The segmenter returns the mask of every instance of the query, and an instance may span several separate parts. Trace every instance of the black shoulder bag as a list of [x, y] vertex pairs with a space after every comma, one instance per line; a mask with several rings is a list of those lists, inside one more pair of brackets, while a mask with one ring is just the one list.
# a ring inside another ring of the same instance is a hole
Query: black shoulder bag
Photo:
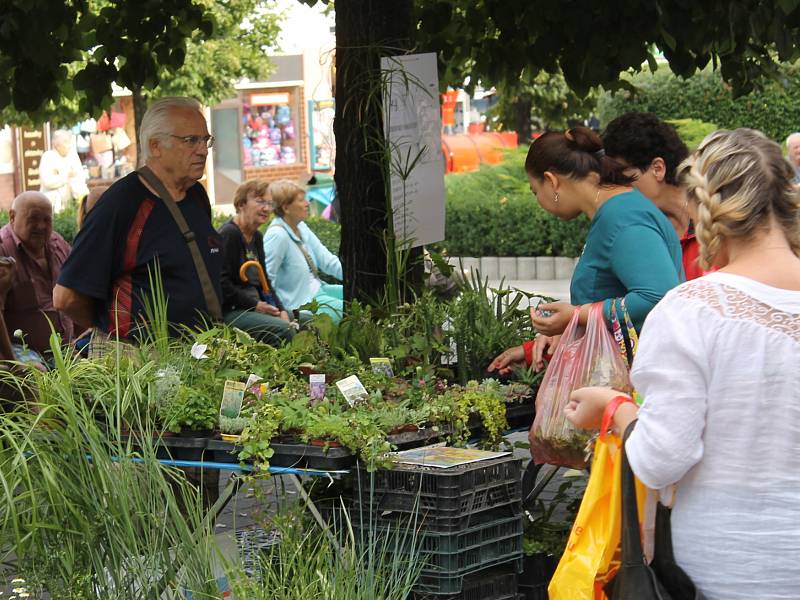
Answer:
[[222, 312], [220, 302], [212, 282], [206, 265], [196, 241], [194, 232], [190, 229], [177, 204], [161, 181], [149, 167], [143, 166], [136, 172], [156, 191], [178, 226], [191, 254], [197, 275], [201, 285], [208, 312], [216, 320], [222, 320]]
[[605, 586], [604, 590], [610, 600], [705, 600], [704, 596], [698, 591], [689, 577], [675, 562], [673, 554], [670, 519], [670, 510], [659, 502], [657, 510], [654, 559], [649, 566], [646, 561], [641, 542], [634, 475], [629, 465], [624, 446], [635, 425], [635, 421], [627, 427], [623, 437], [621, 472], [622, 499], [621, 566], [614, 578]]

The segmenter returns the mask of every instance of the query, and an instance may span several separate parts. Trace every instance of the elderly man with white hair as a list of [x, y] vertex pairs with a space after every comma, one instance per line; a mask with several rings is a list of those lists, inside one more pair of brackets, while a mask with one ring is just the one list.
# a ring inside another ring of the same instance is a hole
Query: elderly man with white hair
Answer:
[[167, 318], [172, 325], [198, 326], [204, 319], [222, 317], [218, 302], [221, 296], [220, 277], [223, 263], [221, 238], [212, 225], [209, 198], [199, 181], [203, 174], [209, 147], [213, 144], [200, 104], [191, 98], [171, 97], [155, 101], [143, 117], [139, 137], [145, 166], [121, 179], [104, 192], [102, 200], [88, 214], [74, 242], [72, 253], [64, 266], [55, 291], [55, 304], [82, 326], [93, 326], [102, 332], [135, 342], [144, 314], [144, 302], [151, 297], [153, 278], [160, 274], [168, 304]]
[[794, 183], [799, 185], [800, 181], [800, 132], [796, 132], [789, 135], [786, 140], [787, 154], [787, 159], [794, 169], [795, 174]]
[[56, 130], [53, 134], [51, 140], [52, 149], [45, 152], [42, 156], [39, 167], [40, 189], [51, 201], [56, 212], [62, 210], [71, 200], [79, 200], [86, 196], [89, 191], [86, 182], [86, 176], [77, 153], [74, 148], [72, 133], [65, 130]]
[[6, 259], [0, 260], [1, 280], [11, 285], [0, 285], [0, 304], [7, 329], [11, 336], [16, 331], [22, 335], [13, 340], [43, 354], [48, 351], [51, 326], [61, 335], [64, 342], [70, 342], [75, 334], [72, 321], [54, 307], [52, 291], [70, 251], [70, 245], [57, 233], [53, 231], [53, 208], [48, 198], [40, 192], [27, 191], [14, 198], [9, 214], [10, 222], [0, 229], [0, 252]]

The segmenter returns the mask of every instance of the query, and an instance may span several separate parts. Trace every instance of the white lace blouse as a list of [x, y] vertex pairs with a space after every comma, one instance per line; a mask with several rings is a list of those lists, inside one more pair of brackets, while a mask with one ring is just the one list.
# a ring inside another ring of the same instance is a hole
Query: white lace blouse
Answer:
[[658, 489], [677, 482], [672, 521], [675, 558], [709, 600], [800, 600], [800, 292], [777, 289], [740, 276], [716, 273], [686, 283], [668, 293], [647, 317], [632, 372], [633, 383], [645, 398], [637, 425], [626, 445], [632, 469], [645, 485]]

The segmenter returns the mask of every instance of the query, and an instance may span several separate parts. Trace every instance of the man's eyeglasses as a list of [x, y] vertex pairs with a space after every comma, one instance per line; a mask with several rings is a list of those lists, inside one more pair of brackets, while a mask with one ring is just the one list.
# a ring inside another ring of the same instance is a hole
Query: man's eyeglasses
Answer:
[[202, 142], [207, 148], [211, 148], [213, 146], [215, 139], [212, 135], [200, 136], [196, 135], [180, 136], [173, 134], [167, 134], [182, 141], [183, 143], [192, 147], [196, 147]]

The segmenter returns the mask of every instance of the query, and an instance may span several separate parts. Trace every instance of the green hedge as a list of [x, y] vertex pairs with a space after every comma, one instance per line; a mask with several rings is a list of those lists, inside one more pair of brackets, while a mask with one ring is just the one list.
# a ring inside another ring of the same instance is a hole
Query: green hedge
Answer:
[[446, 239], [441, 245], [452, 256], [579, 256], [588, 230], [588, 220], [583, 217], [570, 221], [559, 220], [542, 209], [531, 192], [523, 166], [527, 148], [521, 147], [509, 154], [501, 165], [484, 166], [476, 172], [446, 175], [447, 200]]
[[652, 112], [664, 119], [696, 119], [728, 129], [747, 127], [758, 129], [776, 141], [783, 142], [789, 134], [800, 129], [800, 68], [796, 65], [782, 66], [777, 80], [767, 82], [762, 89], [734, 99], [729, 86], [721, 80], [718, 72], [708, 69], [687, 80], [676, 77], [665, 67], [653, 74], [643, 73], [634, 76], [629, 80], [638, 90], [634, 93], [623, 91], [603, 94], [598, 103], [598, 114], [603, 126], [618, 115], [632, 110]]

